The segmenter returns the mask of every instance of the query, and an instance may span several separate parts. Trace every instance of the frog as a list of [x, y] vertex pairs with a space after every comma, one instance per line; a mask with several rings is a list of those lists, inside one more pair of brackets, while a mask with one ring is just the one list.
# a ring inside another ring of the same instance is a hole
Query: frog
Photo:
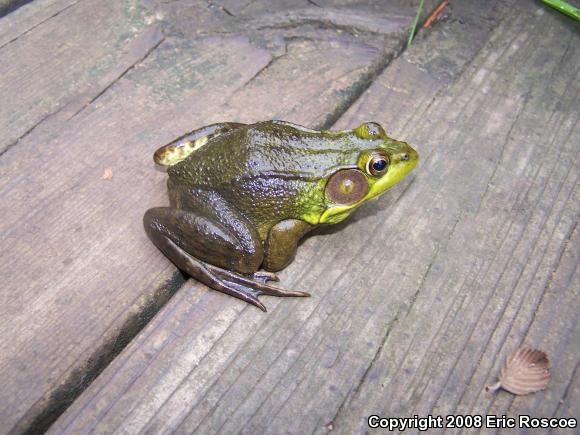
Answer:
[[280, 282], [277, 273], [294, 260], [300, 240], [316, 227], [340, 223], [361, 205], [379, 196], [405, 178], [418, 163], [419, 153], [406, 142], [390, 138], [378, 122], [364, 122], [351, 130], [314, 130], [287, 121], [271, 120], [248, 124], [233, 122], [221, 122], [198, 128], [159, 148], [154, 154], [154, 163], [167, 168], [169, 207], [155, 207], [146, 211], [143, 221], [147, 235], [162, 253], [182, 271], [213, 289], [235, 297], [266, 311], [266, 307], [258, 298], [263, 295], [283, 297], [308, 297], [308, 292], [285, 289], [273, 283]]

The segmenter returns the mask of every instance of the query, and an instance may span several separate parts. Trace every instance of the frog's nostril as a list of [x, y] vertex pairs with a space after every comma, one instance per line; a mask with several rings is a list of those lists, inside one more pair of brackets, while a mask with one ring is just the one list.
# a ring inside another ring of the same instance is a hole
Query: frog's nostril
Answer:
[[409, 159], [409, 155], [408, 153], [404, 153], [403, 155], [402, 153], [401, 159], [404, 161], [408, 161]]

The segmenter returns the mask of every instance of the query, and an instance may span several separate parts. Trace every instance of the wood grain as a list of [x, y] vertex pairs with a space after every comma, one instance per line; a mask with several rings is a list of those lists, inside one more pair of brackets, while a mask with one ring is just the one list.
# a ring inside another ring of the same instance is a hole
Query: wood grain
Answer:
[[[125, 433], [366, 433], [368, 415], [397, 416], [465, 413], [579, 417], [573, 401], [578, 397], [578, 293], [579, 154], [580, 130], [577, 107], [580, 90], [578, 34], [570, 21], [527, 1], [506, 2], [465, 2], [455, 7], [451, 19], [436, 26], [400, 58], [392, 62], [336, 124], [341, 129], [371, 118], [384, 123], [392, 135], [416, 145], [423, 159], [414, 176], [376, 202], [365, 206], [348, 222], [316, 233], [301, 245], [295, 262], [281, 274], [283, 285], [313, 293], [309, 300], [265, 298], [268, 315], [194, 283], [182, 288], [133, 341], [50, 429], [52, 433], [106, 432]], [[505, 359], [521, 343], [545, 349], [554, 363], [554, 377], [547, 391], [516, 399], [504, 391], [492, 396], [483, 387], [493, 381]]]
[[[360, 21], [371, 27], [374, 17], [364, 10], [353, 15], [354, 23], [342, 12], [340, 27], [313, 25], [312, 15], [325, 22], [316, 5], [306, 4], [287, 15], [299, 17], [287, 26], [281, 21], [271, 29], [254, 30], [263, 19], [250, 9], [236, 19], [212, 3], [112, 1], [97, 2], [36, 0], [0, 20], [0, 88], [3, 104], [0, 109], [0, 216], [0, 273], [3, 281], [0, 290], [0, 432], [36, 432], [44, 430], [133, 338], [183, 283], [183, 278], [145, 237], [140, 219], [147, 208], [166, 203], [165, 175], [154, 168], [150, 158], [157, 147], [198, 126], [227, 119], [249, 121], [278, 117], [316, 127], [337, 118], [377, 76], [402, 46], [410, 16], [398, 17], [386, 31], [361, 29]], [[239, 312], [244, 305], [197, 287], [209, 304], [208, 313]], [[373, 12], [379, 24], [386, 18]]]

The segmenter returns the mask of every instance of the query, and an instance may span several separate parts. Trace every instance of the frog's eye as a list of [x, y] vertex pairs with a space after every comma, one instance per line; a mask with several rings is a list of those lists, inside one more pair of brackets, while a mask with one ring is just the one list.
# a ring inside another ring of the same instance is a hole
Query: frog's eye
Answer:
[[363, 199], [367, 193], [369, 189], [367, 178], [362, 171], [355, 169], [344, 169], [336, 172], [329, 178], [326, 187], [326, 196], [333, 202], [338, 204], [351, 205]]
[[357, 136], [363, 139], [367, 139], [374, 140], [382, 138], [386, 136], [384, 128], [379, 124], [375, 122], [365, 122], [355, 129]]
[[382, 152], [374, 152], [370, 157], [366, 165], [366, 170], [370, 175], [377, 176], [384, 174], [388, 171], [389, 163], [389, 159], [386, 153]]

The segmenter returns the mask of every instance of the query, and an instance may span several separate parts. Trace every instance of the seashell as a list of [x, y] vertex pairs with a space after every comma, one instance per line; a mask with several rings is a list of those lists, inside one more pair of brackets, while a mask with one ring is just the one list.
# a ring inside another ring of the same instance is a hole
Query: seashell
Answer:
[[486, 391], [495, 391], [500, 388], [502, 388], [516, 395], [523, 395], [536, 392], [546, 388], [550, 379], [550, 363], [547, 354], [541, 350], [524, 347], [518, 349], [510, 355], [501, 370], [498, 383], [486, 387]]

